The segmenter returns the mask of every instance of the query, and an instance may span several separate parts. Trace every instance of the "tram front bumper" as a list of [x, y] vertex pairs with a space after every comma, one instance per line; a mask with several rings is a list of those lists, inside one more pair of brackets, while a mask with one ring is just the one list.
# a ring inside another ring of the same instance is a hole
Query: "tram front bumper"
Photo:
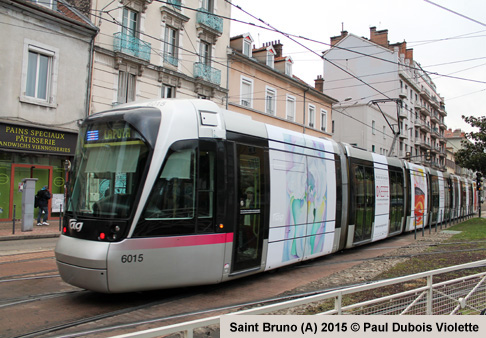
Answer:
[[58, 269], [62, 279], [67, 283], [82, 288], [98, 292], [109, 293], [107, 278], [107, 267], [106, 258], [109, 247], [109, 243], [102, 243], [84, 240], [61, 235], [56, 246], [55, 253]]

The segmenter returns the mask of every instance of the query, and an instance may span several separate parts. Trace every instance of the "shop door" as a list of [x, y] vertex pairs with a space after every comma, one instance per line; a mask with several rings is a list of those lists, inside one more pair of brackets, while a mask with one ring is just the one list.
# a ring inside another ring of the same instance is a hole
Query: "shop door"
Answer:
[[[13, 210], [15, 204], [15, 218], [20, 220], [22, 213], [22, 193], [20, 187], [21, 183], [24, 178], [37, 178], [35, 189], [36, 192], [46, 185], [48, 186], [50, 191], [52, 192], [50, 184], [52, 180], [52, 167], [48, 166], [39, 166], [27, 165], [13, 164], [12, 167], [11, 194], [10, 199], [13, 203], [10, 203], [10, 214], [13, 218]], [[36, 220], [38, 213], [37, 207], [34, 211], [34, 217]], [[51, 208], [49, 207], [49, 212], [48, 217], [50, 218]]]

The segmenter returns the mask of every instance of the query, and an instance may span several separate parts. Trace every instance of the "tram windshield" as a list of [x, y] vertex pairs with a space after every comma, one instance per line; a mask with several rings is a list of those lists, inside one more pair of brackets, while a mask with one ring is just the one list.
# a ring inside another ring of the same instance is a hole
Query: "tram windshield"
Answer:
[[112, 121], [85, 125], [80, 131], [71, 182], [67, 212], [73, 212], [77, 217], [82, 216], [117, 219], [129, 217], [137, 191], [141, 184], [142, 173], [145, 167], [148, 154], [148, 148], [142, 136], [126, 122]]

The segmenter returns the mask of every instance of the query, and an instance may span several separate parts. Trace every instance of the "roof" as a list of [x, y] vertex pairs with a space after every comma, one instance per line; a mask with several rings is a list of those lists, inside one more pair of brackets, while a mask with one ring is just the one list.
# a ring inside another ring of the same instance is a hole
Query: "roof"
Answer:
[[250, 33], [245, 33], [243, 34], [239, 34], [241, 35], [234, 36], [230, 38], [230, 41], [241, 39], [246, 39], [252, 42], [254, 41]]
[[45, 15], [50, 15], [59, 19], [64, 20], [72, 24], [82, 26], [96, 32], [99, 30], [89, 19], [73, 6], [62, 0], [54, 0], [56, 4], [53, 8], [49, 8], [45, 6], [40, 5], [34, 1], [22, 0], [10, 0], [10, 4], [17, 7], [28, 10], [41, 12]]
[[62, 0], [57, 0], [58, 3], [57, 8], [58, 12], [59, 12], [72, 19], [81, 23], [86, 24], [91, 24], [91, 23], [88, 18], [87, 18], [76, 9], [68, 4], [61, 1]]

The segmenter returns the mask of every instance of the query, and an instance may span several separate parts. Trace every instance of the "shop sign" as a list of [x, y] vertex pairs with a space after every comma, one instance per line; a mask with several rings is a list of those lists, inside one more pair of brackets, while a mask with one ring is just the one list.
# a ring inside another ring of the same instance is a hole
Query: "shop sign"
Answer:
[[77, 134], [51, 130], [35, 128], [24, 126], [0, 123], [0, 148], [19, 151], [45, 153], [64, 155], [74, 155], [77, 139]]

